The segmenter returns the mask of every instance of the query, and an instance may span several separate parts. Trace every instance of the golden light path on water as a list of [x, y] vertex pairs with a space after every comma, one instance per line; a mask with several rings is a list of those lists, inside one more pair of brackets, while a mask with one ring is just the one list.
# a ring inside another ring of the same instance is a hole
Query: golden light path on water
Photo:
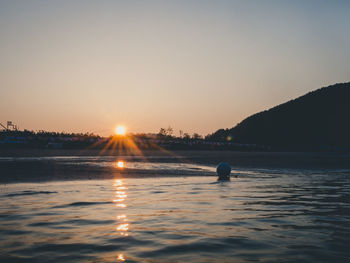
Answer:
[[[137, 156], [142, 158], [142, 160], [147, 161], [147, 157], [143, 153], [136, 143], [134, 136], [125, 134], [127, 130], [125, 126], [120, 125], [115, 128], [115, 135], [110, 137], [109, 139], [101, 142], [97, 142], [93, 144], [92, 148], [97, 147], [102, 143], [107, 142], [102, 148], [99, 155], [103, 155], [105, 151], [110, 150], [114, 153], [118, 155], [124, 155]], [[130, 227], [127, 217], [124, 210], [128, 206], [125, 204], [125, 200], [127, 197], [127, 192], [126, 194], [127, 186], [126, 188], [122, 179], [116, 179], [113, 184], [115, 191], [115, 195], [113, 200], [118, 210], [121, 209], [116, 217], [117, 225], [115, 230], [117, 231], [119, 235], [125, 237], [130, 236], [128, 232]], [[180, 157], [168, 151], [156, 144], [151, 142], [150, 146], [160, 151], [165, 154], [181, 159]], [[118, 158], [115, 162], [115, 167], [121, 171], [126, 168], [126, 162], [123, 160], [118, 160]], [[126, 260], [124, 253], [119, 253], [116, 257], [117, 261], [121, 262]], [[183, 162], [187, 162], [184, 159]]]
[[[127, 198], [127, 194], [126, 192], [127, 188], [124, 184], [123, 180], [119, 179], [116, 179], [113, 184], [115, 192], [114, 200], [113, 201], [118, 209], [118, 213], [116, 217], [117, 224], [116, 229], [119, 235], [124, 236], [126, 236], [125, 237], [129, 235], [128, 230], [129, 232], [129, 225], [127, 217], [123, 208], [126, 208], [127, 206], [125, 203], [125, 199]], [[117, 256], [117, 261], [124, 261], [126, 260], [123, 253], [119, 253]]]

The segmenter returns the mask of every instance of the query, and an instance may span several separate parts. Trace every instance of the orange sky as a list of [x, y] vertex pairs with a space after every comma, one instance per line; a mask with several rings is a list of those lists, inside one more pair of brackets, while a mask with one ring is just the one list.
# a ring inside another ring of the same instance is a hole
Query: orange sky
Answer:
[[350, 53], [347, 49], [350, 45], [350, 2], [342, 1], [325, 3], [321, 1], [263, 1], [135, 1], [0, 1], [0, 85], [1, 89], [0, 106], [0, 123], [13, 120], [21, 129], [78, 132], [92, 132], [102, 135], [112, 134], [117, 124], [125, 124], [130, 132], [158, 132], [161, 127], [172, 126], [177, 135], [179, 130], [191, 133], [196, 132], [205, 135], [221, 128], [229, 128], [249, 115], [297, 97], [309, 91], [335, 83], [349, 81], [350, 71]]

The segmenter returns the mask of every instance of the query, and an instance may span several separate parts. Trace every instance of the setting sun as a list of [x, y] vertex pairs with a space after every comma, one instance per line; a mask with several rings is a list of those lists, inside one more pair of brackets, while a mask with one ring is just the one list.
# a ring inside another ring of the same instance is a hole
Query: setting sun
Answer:
[[115, 130], [116, 135], [125, 135], [126, 131], [126, 127], [124, 126], [117, 126]]

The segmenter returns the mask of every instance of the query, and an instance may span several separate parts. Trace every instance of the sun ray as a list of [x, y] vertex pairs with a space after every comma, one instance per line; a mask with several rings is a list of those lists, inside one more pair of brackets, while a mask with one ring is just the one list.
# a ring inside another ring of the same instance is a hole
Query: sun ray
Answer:
[[191, 164], [193, 162], [174, 153], [175, 152], [170, 151], [159, 145], [160, 144], [151, 140], [145, 140], [136, 136], [131, 134], [127, 135], [125, 126], [120, 125], [115, 128], [115, 135], [113, 135], [108, 138], [100, 140], [92, 144], [88, 149], [95, 149], [100, 147], [103, 148], [99, 151], [98, 156], [102, 156], [108, 151], [110, 151], [110, 154], [120, 156], [124, 155], [131, 156], [135, 156], [140, 157], [142, 161], [147, 162], [148, 160], [142, 149], [146, 149], [148, 148], [155, 149], [169, 156], [173, 157], [182, 162]]

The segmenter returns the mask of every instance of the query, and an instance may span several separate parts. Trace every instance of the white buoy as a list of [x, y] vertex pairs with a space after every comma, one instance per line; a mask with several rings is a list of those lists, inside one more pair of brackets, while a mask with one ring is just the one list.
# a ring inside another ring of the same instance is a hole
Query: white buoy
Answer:
[[220, 162], [218, 166], [217, 167], [217, 171], [216, 169], [219, 178], [217, 179], [220, 180], [230, 180], [231, 167], [228, 163], [224, 162]]

